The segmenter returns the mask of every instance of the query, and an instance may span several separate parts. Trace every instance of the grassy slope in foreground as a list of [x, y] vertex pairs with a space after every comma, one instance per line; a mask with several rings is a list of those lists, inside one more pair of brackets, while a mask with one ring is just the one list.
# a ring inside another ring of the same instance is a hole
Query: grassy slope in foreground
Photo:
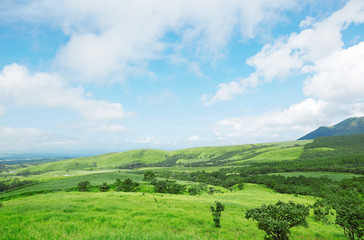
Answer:
[[[4, 202], [4, 207], [0, 209], [0, 226], [8, 226], [2, 229], [2, 239], [138, 239], [263, 239], [264, 233], [258, 229], [255, 222], [244, 219], [245, 210], [265, 204], [275, 203], [279, 200], [286, 201], [292, 200], [298, 203], [311, 204], [315, 201], [312, 197], [295, 197], [291, 195], [275, 193], [271, 190], [261, 186], [252, 184], [247, 184], [245, 189], [237, 192], [214, 195], [191, 196], [186, 195], [153, 194], [129, 193], [119, 193], [115, 192], [97, 193], [61, 192], [16, 199]], [[345, 239], [342, 229], [338, 226], [333, 224], [324, 224], [314, 221], [311, 214], [308, 229], [300, 227], [291, 229], [291, 239]], [[209, 207], [216, 201], [221, 201], [226, 207], [221, 219], [222, 229], [214, 228]]]

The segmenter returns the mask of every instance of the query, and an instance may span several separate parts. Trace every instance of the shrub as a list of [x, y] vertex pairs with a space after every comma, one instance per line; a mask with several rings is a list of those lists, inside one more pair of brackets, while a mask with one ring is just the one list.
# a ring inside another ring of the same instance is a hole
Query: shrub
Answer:
[[103, 184], [99, 186], [99, 190], [102, 192], [107, 192], [110, 188], [109, 184], [108, 186], [107, 183], [106, 182], [104, 183]]
[[214, 223], [216, 228], [220, 228], [221, 227], [220, 220], [221, 216], [221, 212], [224, 211], [225, 207], [224, 205], [219, 202], [216, 202], [215, 200], [216, 208], [212, 207], [214, 206], [210, 206], [210, 209], [212, 213]]
[[3, 205], [0, 201], [0, 208], [4, 206]]
[[133, 182], [132, 179], [128, 178], [121, 182], [120, 179], [117, 179], [115, 185], [116, 189], [115, 189], [116, 191], [131, 192], [135, 192], [139, 190], [139, 183]]
[[258, 228], [266, 232], [266, 238], [269, 239], [284, 240], [289, 239], [290, 231], [289, 229], [295, 226], [299, 226], [308, 227], [306, 220], [306, 218], [309, 214], [309, 208], [301, 204], [296, 204], [293, 202], [286, 203], [279, 201], [274, 205], [269, 205], [267, 206], [263, 204], [260, 208], [251, 209], [246, 212], [245, 218], [249, 219], [251, 218], [254, 220], [258, 221]]
[[150, 170], [148, 172], [147, 170], [144, 174], [143, 182], [144, 181], [151, 182], [156, 180], [156, 176], [154, 172]]
[[184, 192], [182, 191], [184, 191], [186, 187], [187, 186], [178, 184], [174, 181], [165, 180], [161, 181], [157, 181], [153, 182], [155, 192], [159, 193], [163, 193], [180, 194]]
[[83, 192], [88, 191], [90, 190], [88, 189], [92, 186], [91, 185], [89, 181], [83, 181], [79, 183], [78, 184], [78, 190]]
[[327, 201], [321, 200], [317, 200], [312, 207], [314, 212], [314, 217], [317, 221], [321, 221], [325, 223], [329, 222], [328, 221], [328, 216], [330, 213], [330, 211], [331, 207], [325, 202]]

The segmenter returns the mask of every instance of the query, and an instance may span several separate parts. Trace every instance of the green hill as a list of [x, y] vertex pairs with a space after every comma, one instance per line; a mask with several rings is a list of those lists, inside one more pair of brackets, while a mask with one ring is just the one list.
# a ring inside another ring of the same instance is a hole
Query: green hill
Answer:
[[317, 129], [298, 139], [299, 140], [305, 140], [314, 139], [318, 137], [331, 136], [338, 136], [351, 135], [355, 134], [364, 133], [364, 117], [358, 117], [354, 118], [349, 118], [333, 126], [326, 127], [324, 126], [320, 127]]
[[303, 151], [303, 145], [312, 141], [293, 141], [286, 142], [259, 144], [253, 144], [217, 147], [205, 147], [184, 149], [172, 151], [154, 150], [150, 149], [138, 150], [134, 150], [117, 153], [110, 153], [89, 157], [85, 157], [65, 160], [37, 165], [22, 170], [19, 174], [33, 173], [43, 173], [51, 171], [91, 170], [102, 169], [132, 169], [144, 167], [202, 167], [240, 165], [252, 161], [268, 161], [280, 159], [281, 160], [293, 160], [298, 159]]

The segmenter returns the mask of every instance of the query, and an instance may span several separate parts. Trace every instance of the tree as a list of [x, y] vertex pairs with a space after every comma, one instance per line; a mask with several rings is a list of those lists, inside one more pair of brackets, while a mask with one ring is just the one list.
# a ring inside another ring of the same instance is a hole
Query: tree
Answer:
[[175, 181], [165, 180], [163, 181], [155, 181], [152, 183], [154, 186], [154, 191], [160, 193], [164, 193], [179, 194], [183, 193], [184, 189], [185, 191], [186, 186], [184, 185], [177, 184]]
[[151, 182], [156, 180], [156, 176], [154, 172], [150, 170], [148, 172], [147, 170], [144, 174], [143, 182], [144, 181]]
[[319, 221], [326, 223], [328, 222], [328, 216], [330, 213], [330, 211], [331, 207], [327, 204], [325, 200], [317, 200], [313, 205], [312, 207], [314, 212], [314, 218]]
[[224, 205], [219, 202], [215, 201], [216, 207], [215, 209], [213, 206], [210, 206], [210, 209], [212, 213], [214, 223], [216, 228], [220, 228], [221, 227], [220, 220], [221, 216], [221, 212], [224, 211], [225, 207]]
[[290, 231], [289, 229], [295, 226], [299, 226], [308, 227], [306, 220], [306, 218], [309, 214], [309, 208], [301, 204], [296, 204], [291, 201], [286, 203], [279, 201], [274, 205], [271, 204], [267, 206], [263, 204], [260, 208], [251, 209], [246, 212], [245, 218], [249, 219], [251, 218], [254, 220], [258, 221], [258, 228], [266, 232], [266, 239], [284, 240], [289, 239]]
[[78, 184], [78, 190], [83, 192], [88, 191], [91, 186], [90, 182], [88, 181], [83, 181], [79, 183]]
[[359, 206], [357, 206], [353, 204], [347, 204], [349, 205], [344, 205], [337, 209], [336, 212], [337, 210], [336, 224], [340, 225], [344, 230], [345, 235], [349, 237], [352, 240], [358, 239], [359, 240], [363, 239], [364, 235], [364, 207], [363, 205]]
[[110, 188], [110, 186], [106, 184], [108, 183], [104, 182], [103, 184], [99, 186], [99, 190], [102, 192], [107, 192]]
[[116, 188], [116, 191], [131, 192], [137, 192], [135, 191], [139, 190], [139, 183], [133, 182], [132, 179], [128, 178], [121, 182], [120, 179], [117, 179], [115, 184]]

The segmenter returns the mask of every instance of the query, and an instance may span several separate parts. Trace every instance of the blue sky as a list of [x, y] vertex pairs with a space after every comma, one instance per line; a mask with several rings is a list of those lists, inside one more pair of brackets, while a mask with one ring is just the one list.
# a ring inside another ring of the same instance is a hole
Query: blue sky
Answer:
[[190, 147], [294, 140], [322, 125], [331, 125], [348, 117], [364, 115], [364, 0], [301, 1], [295, 0], [223, 1], [217, 0], [185, 1], [139, 0], [134, 1], [50, 0], [13, 1], [3, 0], [0, 10], [0, 153], [34, 152], [104, 152], [143, 148], [174, 149]]

